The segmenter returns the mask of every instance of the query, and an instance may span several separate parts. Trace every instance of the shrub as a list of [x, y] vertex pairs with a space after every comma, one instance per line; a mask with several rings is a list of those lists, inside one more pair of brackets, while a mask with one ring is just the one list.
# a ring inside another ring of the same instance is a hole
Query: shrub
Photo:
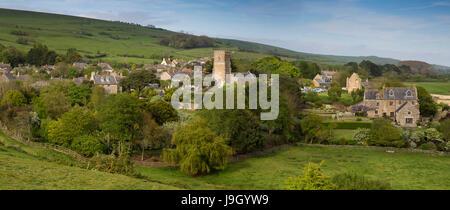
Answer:
[[338, 190], [390, 190], [392, 189], [390, 183], [380, 180], [370, 180], [363, 176], [355, 173], [344, 173], [333, 176], [332, 181], [336, 185]]
[[432, 142], [428, 142], [426, 143], [425, 143], [419, 146], [419, 149], [426, 150], [435, 150], [437, 149], [436, 145]]
[[27, 100], [23, 93], [18, 90], [8, 90], [3, 98], [1, 102], [1, 105], [5, 105], [9, 107], [20, 107], [26, 105]]
[[72, 143], [70, 147], [80, 154], [90, 157], [98, 153], [102, 153], [104, 149], [104, 145], [96, 138], [91, 136], [83, 135], [85, 136], [80, 136], [75, 138]]
[[379, 118], [375, 119], [372, 125], [371, 134], [371, 138], [369, 142], [368, 143], [369, 145], [380, 146], [389, 146], [402, 147], [405, 145], [401, 137], [399, 129], [392, 125], [390, 119]]
[[368, 142], [371, 138], [370, 129], [364, 128], [358, 128], [354, 135], [352, 140], [358, 144], [364, 144]]
[[113, 152], [109, 155], [97, 154], [89, 160], [88, 165], [88, 169], [102, 171], [110, 173], [114, 173], [127, 175], [132, 176], [136, 176], [139, 174], [135, 170], [132, 162], [130, 158], [129, 152], [123, 144], [113, 148]]
[[308, 165], [304, 167], [302, 175], [295, 177], [291, 177], [287, 180], [285, 188], [287, 190], [332, 190], [336, 189], [336, 185], [331, 181], [330, 177], [324, 175], [321, 168], [324, 162], [323, 161], [319, 164], [309, 162]]

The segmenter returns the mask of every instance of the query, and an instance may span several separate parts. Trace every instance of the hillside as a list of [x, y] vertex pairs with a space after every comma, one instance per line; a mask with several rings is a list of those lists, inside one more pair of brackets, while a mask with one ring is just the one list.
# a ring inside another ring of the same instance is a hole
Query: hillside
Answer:
[[[228, 39], [215, 39], [214, 46], [206, 48], [182, 49], [161, 45], [161, 39], [178, 33], [162, 29], [145, 27], [133, 24], [62, 15], [5, 9], [0, 9], [0, 44], [7, 46], [13, 46], [23, 50], [30, 49], [34, 42], [45, 43], [50, 49], [54, 49], [59, 53], [63, 53], [70, 48], [76, 48], [85, 56], [110, 61], [144, 63], [159, 61], [162, 56], [170, 55], [180, 58], [188, 59], [211, 56], [214, 49], [227, 49], [234, 52], [234, 56], [245, 59], [256, 59], [266, 55], [275, 55], [292, 59], [299, 59], [329, 64], [344, 64], [351, 61], [359, 63], [364, 60], [369, 60], [377, 64], [397, 64], [398, 60], [373, 56], [365, 57], [322, 55], [298, 52], [277, 47], [255, 43]], [[17, 43], [20, 36], [28, 41], [22, 44]]]

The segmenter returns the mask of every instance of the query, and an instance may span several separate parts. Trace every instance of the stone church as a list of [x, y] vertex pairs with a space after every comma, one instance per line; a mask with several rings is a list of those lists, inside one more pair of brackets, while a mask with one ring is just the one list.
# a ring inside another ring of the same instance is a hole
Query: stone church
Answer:
[[215, 50], [214, 53], [214, 57], [213, 76], [214, 80], [219, 81], [220, 81], [221, 85], [219, 86], [223, 86], [225, 83], [229, 83], [226, 80], [226, 75], [232, 74], [231, 73], [231, 57], [230, 52], [223, 50]]
[[381, 117], [385, 116], [388, 117], [399, 125], [407, 127], [415, 127], [420, 119], [419, 102], [418, 104], [417, 90], [415, 87], [411, 88], [389, 87], [384, 87], [380, 90], [375, 89], [365, 90], [364, 99], [361, 104], [369, 108], [367, 112], [368, 117], [374, 118], [375, 117]]
[[367, 89], [370, 88], [371, 88], [368, 80], [367, 78], [365, 82], [364, 83], [357, 73], [353, 73], [349, 79], [347, 76], [346, 85], [346, 89], [348, 92], [348, 94], [352, 94], [350, 93], [356, 90], [362, 89], [363, 87]]

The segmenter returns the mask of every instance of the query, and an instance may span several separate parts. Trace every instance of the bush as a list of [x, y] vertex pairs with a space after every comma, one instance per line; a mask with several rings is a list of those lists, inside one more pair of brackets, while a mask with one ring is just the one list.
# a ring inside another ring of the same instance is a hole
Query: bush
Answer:
[[104, 147], [104, 145], [96, 138], [91, 136], [83, 135], [85, 136], [80, 136], [75, 138], [71, 144], [71, 148], [75, 150], [77, 152], [83, 155], [90, 157], [98, 153], [103, 153]]
[[392, 189], [390, 183], [380, 180], [370, 180], [363, 176], [355, 173], [343, 173], [333, 176], [333, 177], [331, 181], [335, 184], [336, 184], [338, 190], [390, 190]]
[[419, 146], [419, 149], [426, 150], [436, 150], [437, 148], [437, 146], [432, 142], [428, 142]]
[[319, 164], [309, 162], [307, 166], [305, 166], [303, 170], [303, 174], [297, 177], [291, 177], [287, 180], [285, 188], [287, 190], [332, 190], [336, 189], [336, 185], [331, 181], [330, 177], [324, 175], [322, 171], [321, 172], [321, 167], [324, 162], [323, 161]]
[[378, 146], [384, 146], [403, 147], [406, 145], [405, 144], [402, 138], [401, 139], [400, 131], [397, 127], [393, 126], [390, 120], [382, 118], [378, 118], [373, 121], [371, 132], [371, 138], [368, 142], [369, 145]]
[[364, 144], [368, 142], [371, 138], [370, 129], [364, 128], [358, 128], [354, 135], [352, 140], [356, 143], [359, 144]]
[[130, 176], [136, 176], [139, 174], [135, 170], [128, 151], [124, 145], [119, 145], [118, 149], [115, 147], [110, 155], [97, 154], [89, 160], [88, 169], [101, 171], [105, 172], [112, 173], [122, 174]]

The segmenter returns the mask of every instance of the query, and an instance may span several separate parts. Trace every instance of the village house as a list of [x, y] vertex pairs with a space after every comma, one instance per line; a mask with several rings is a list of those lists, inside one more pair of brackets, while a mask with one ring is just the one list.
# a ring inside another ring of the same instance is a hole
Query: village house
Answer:
[[335, 71], [322, 70], [321, 73], [322, 75], [326, 75], [330, 80], [333, 80], [333, 78], [337, 72]]
[[369, 108], [367, 112], [367, 116], [372, 118], [377, 117], [381, 117], [386, 116], [393, 120], [397, 124], [401, 126], [410, 127], [415, 127], [420, 119], [419, 102], [418, 104], [417, 90], [416, 88], [390, 87], [384, 87], [380, 90], [374, 89], [365, 90], [364, 96], [364, 100], [360, 104], [364, 106]]
[[109, 64], [105, 63], [98, 63], [97, 66], [98, 66], [103, 70], [101, 71], [105, 71], [111, 73], [113, 72], [113, 69]]
[[93, 81], [94, 85], [97, 85], [102, 87], [105, 89], [105, 93], [108, 94], [116, 94], [122, 91], [121, 87], [119, 86], [120, 78], [120, 77], [115, 74], [106, 74], [104, 75], [98, 74], [95, 72], [93, 72], [92, 71], [90, 80]]
[[319, 88], [329, 88], [331, 85], [331, 79], [325, 74], [317, 74], [313, 79], [312, 84], [313, 82], [314, 87]]
[[6, 64], [0, 63], [0, 74], [10, 73], [10, 72], [12, 69], [10, 64]]
[[88, 68], [88, 64], [86, 63], [78, 62], [74, 62], [72, 66], [79, 69], [83, 70]]
[[29, 77], [26, 75], [21, 75], [20, 71], [19, 73], [18, 71], [17, 75], [11, 74], [12, 73], [7, 73], [1, 74], [0, 79], [0, 81], [7, 82], [14, 80], [17, 80], [24, 81], [24, 82], [29, 80]]

